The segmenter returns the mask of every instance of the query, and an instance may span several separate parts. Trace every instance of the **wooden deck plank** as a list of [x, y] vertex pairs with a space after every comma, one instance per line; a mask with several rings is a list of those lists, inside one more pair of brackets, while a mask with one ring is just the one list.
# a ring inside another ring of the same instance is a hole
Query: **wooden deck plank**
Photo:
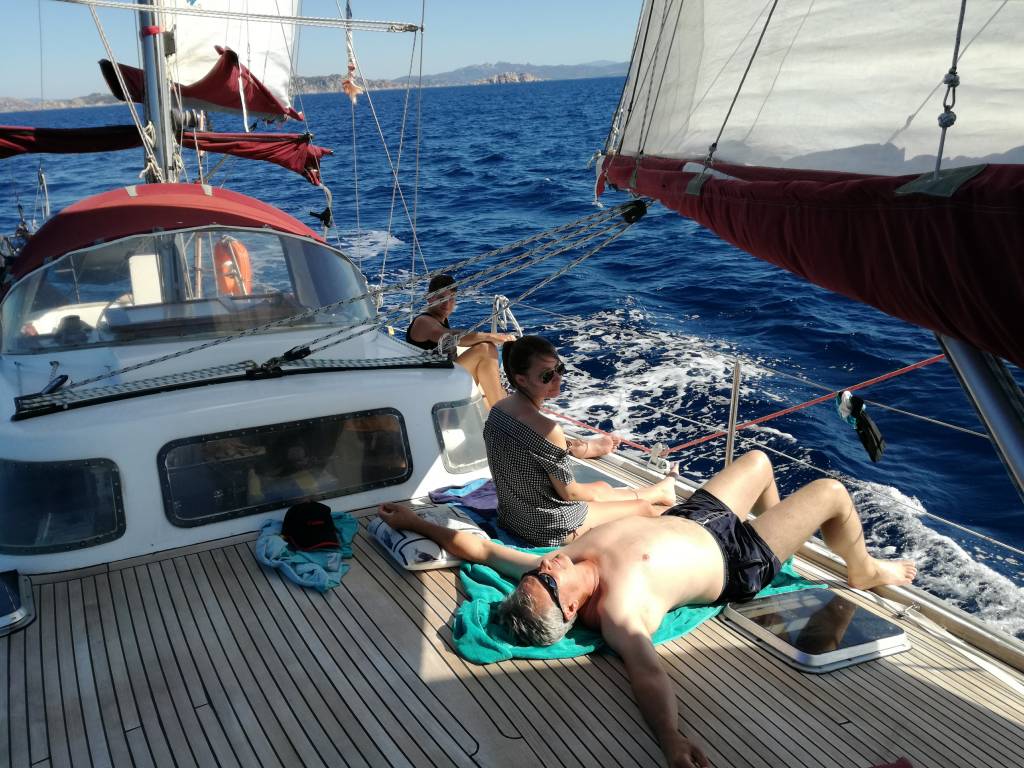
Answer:
[[215, 755], [218, 766], [241, 766], [225, 734], [217, 715], [209, 704], [204, 704], [196, 708], [197, 717], [202, 727], [203, 732]]
[[[211, 599], [205, 579], [197, 580], [193, 568], [198, 566], [184, 557], [165, 562], [163, 570], [171, 595], [176, 595], [176, 606], [181, 617], [188, 614], [195, 623], [196, 630], [191, 647], [194, 657], [208, 659], [207, 674], [203, 675], [209, 699], [214, 705], [220, 721], [231, 741], [235, 752], [243, 763], [278, 767], [286, 760], [290, 766], [298, 764], [298, 757], [288, 744], [278, 742], [278, 748], [286, 751], [283, 761], [270, 741], [275, 733], [268, 734], [261, 723], [260, 714], [268, 718], [267, 704], [248, 674], [248, 668], [243, 666], [244, 674], [240, 678], [237, 672], [237, 648], [228, 634], [222, 638], [218, 630], [221, 625], [219, 615], [206, 606]], [[255, 690], [256, 697], [249, 696]]]
[[65, 583], [67, 590], [67, 610], [69, 621], [69, 638], [65, 645], [70, 644], [71, 648], [62, 652], [67, 653], [76, 676], [76, 688], [80, 705], [77, 714], [82, 720], [86, 742], [81, 756], [91, 758], [82, 764], [105, 768], [113, 763], [108, 749], [90, 651], [88, 634], [85, 622], [82, 580], [76, 579]]
[[127, 732], [140, 727], [141, 721], [132, 688], [120, 632], [118, 626], [110, 586], [110, 578], [106, 572], [93, 577], [93, 584], [95, 589], [105, 653], [109, 667], [114, 694], [120, 716], [122, 729]]
[[188, 745], [196, 764], [205, 768], [213, 768], [216, 763], [208, 742], [197, 736], [202, 732], [196, 715], [192, 696], [187, 689], [181, 670], [182, 664], [191, 665], [190, 654], [178, 656], [169, 641], [172, 629], [165, 624], [154, 593], [147, 568], [140, 566], [122, 571], [135, 624], [136, 636], [149, 677], [151, 686], [161, 700], [169, 700], [169, 704], [158, 708], [164, 730], [172, 743], [188, 734], [196, 734], [196, 738], [188, 738]]
[[316, 682], [311, 675], [316, 663], [301, 656], [301, 646], [286, 642], [277, 623], [277, 611], [267, 606], [232, 549], [218, 550], [211, 554], [223, 584], [227, 585], [226, 594], [231, 598], [251, 641], [257, 650], [266, 669], [282, 680], [285, 697], [297, 720], [303, 723], [308, 738], [326, 764], [366, 764], [359, 757], [358, 749], [317, 690]]
[[254, 708], [261, 728], [279, 759], [287, 766], [309, 765], [322, 766], [323, 762], [302, 731], [291, 710], [278, 704], [282, 694], [274, 677], [265, 668], [253, 667], [256, 653], [249, 638], [229, 601], [220, 599], [224, 589], [208, 551], [187, 556], [192, 574], [214, 626], [214, 630], [224, 647], [233, 669]]
[[11, 656], [8, 636], [2, 636], [0, 640], [0, 716], [0, 756], [0, 766], [12, 764], [10, 737], [9, 733], [13, 719], [10, 714], [11, 685], [10, 680], [9, 660]]
[[757, 725], [753, 728], [745, 728], [778, 751], [786, 750], [788, 763], [801, 763], [816, 759], [823, 767], [838, 768], [853, 748], [815, 740], [812, 721], [783, 689], [760, 685], [758, 658], [748, 650], [716, 643], [711, 633], [696, 631], [689, 636], [689, 644], [692, 650], [690, 663], [700, 672], [705, 684], [716, 690], [729, 690], [734, 698], [736, 708]]
[[43, 674], [43, 686], [40, 692], [45, 698], [45, 718], [48, 746], [48, 758], [56, 768], [69, 768], [71, 764], [69, 748], [69, 741], [64, 720], [60, 667], [60, 663], [53, 663], [58, 657], [57, 631], [55, 609], [54, 584], [44, 584], [40, 591], [41, 596], [37, 609], [40, 613], [41, 627], [40, 660], [51, 660], [42, 664]]
[[[7, 710], [7, 734], [9, 742], [9, 764], [14, 768], [21, 768], [30, 765], [29, 748], [29, 726], [28, 719], [26, 662], [25, 647], [27, 631], [18, 631], [6, 638], [9, 670]], [[0, 661], [4, 656], [0, 651]]]
[[53, 585], [57, 656], [59, 671], [61, 704], [64, 711], [64, 718], [70, 756], [72, 765], [86, 767], [90, 765], [90, 746], [84, 722], [82, 701], [76, 667], [76, 657], [73, 638], [71, 632], [71, 619], [69, 601], [69, 582], [58, 582]]
[[[725, 628], [724, 622], [716, 620], [705, 624], [702, 632], [694, 633], [694, 642], [702, 644], [718, 663], [726, 664], [731, 671], [730, 679], [745, 680], [750, 691], [748, 700], [756, 713], [765, 700], [786, 703], [789, 708], [789, 714], [806, 732], [809, 738], [823, 745], [836, 733], [835, 726], [848, 722], [847, 718], [833, 706], [832, 702], [813, 692], [807, 675], [796, 675], [776, 664], [774, 657], [759, 653], [752, 647], [741, 654], [716, 652], [723, 646], [732, 646], [741, 641], [736, 635]], [[881, 761], [882, 756], [870, 739], [858, 741], [854, 732], [843, 742], [849, 746], [845, 752], [841, 747], [831, 751], [833, 759], [851, 754], [863, 757], [866, 764]]]
[[[136, 570], [141, 586], [145, 578], [145, 597], [153, 598], [145, 603], [148, 612], [151, 608], [158, 612], [159, 623], [165, 634], [157, 633], [161, 641], [160, 654], [168, 653], [178, 660], [177, 668], [185, 691], [189, 697], [192, 708], [197, 709], [208, 704], [205, 687], [188, 644], [184, 635], [185, 631], [173, 600], [169, 599], [165, 589], [157, 593], [161, 588], [165, 587], [159, 562], [153, 562], [138, 566]], [[157, 625], [157, 614], [150, 621], [151, 625]]]
[[127, 732], [126, 736], [132, 756], [133, 763], [138, 768], [155, 768], [150, 746], [145, 734], [142, 725]]
[[131, 760], [131, 755], [124, 732], [124, 727], [117, 701], [108, 658], [95, 581], [94, 577], [87, 577], [81, 581], [82, 612], [79, 631], [87, 634], [88, 648], [96, 693], [97, 712], [101, 720], [111, 761], [114, 765], [129, 765]]
[[42, 611], [42, 587], [33, 587], [34, 603], [38, 618], [25, 629], [26, 697], [27, 707], [30, 751], [29, 758], [33, 764], [49, 758], [49, 741], [47, 729], [47, 713], [45, 705], [45, 689], [42, 668], [42, 626], [45, 620]]
[[[171, 743], [176, 745], [184, 743], [185, 749], [176, 748], [174, 757], [161, 723], [161, 711], [173, 710], [173, 706], [167, 695], [166, 687], [162, 684], [154, 691], [151, 685], [135, 631], [127, 589], [122, 571], [97, 575], [97, 585], [102, 605], [105, 598], [109, 599], [116, 622], [114, 626], [121, 645], [129, 685], [139, 716], [140, 726], [130, 730], [129, 747], [135, 760], [141, 760], [139, 750], [144, 743], [149, 751], [148, 760], [160, 768], [176, 766], [175, 757], [184, 765], [194, 765], [194, 761], [186, 743], [172, 739]], [[103, 581], [109, 590], [108, 594], [104, 595]]]
[[[458, 742], [446, 736], [440, 739], [448, 748], [443, 751], [437, 744], [437, 727], [428, 724], [435, 719], [422, 702], [423, 691], [416, 695], [408, 689], [391, 666], [393, 653], [380, 638], [375, 659], [368, 658], [363, 651], [367, 643], [366, 634], [376, 629], [371, 622], [360, 623], [335, 606], [347, 588], [342, 587], [326, 595], [315, 594], [282, 581], [275, 575], [264, 573], [260, 576], [266, 581], [284, 609], [299, 624], [310, 631], [303, 633], [305, 650], [333, 686], [333, 695], [355, 711], [351, 719], [358, 731], [351, 736], [358, 743], [369, 741], [362, 748], [363, 757], [373, 763], [382, 759], [393, 764], [443, 764], [450, 761], [447, 753], [464, 751]], [[403, 698], [416, 698], [411, 707], [403, 702]], [[400, 631], [407, 634], [410, 627], [402, 626]]]
[[[415, 587], [417, 580], [405, 571], [396, 567], [391, 559], [383, 556], [377, 548], [361, 537], [357, 537], [354, 546], [360, 563], [379, 590], [391, 596], [396, 612], [414, 623], [426, 622], [439, 629], [426, 638], [449, 670], [453, 670], [467, 688], [480, 710], [486, 713], [493, 727], [506, 738], [523, 740], [525, 736], [511, 722], [505, 712], [505, 706], [511, 706], [508, 692], [502, 689], [484, 667], [469, 664], [451, 652], [451, 644], [447, 634], [447, 619], [451, 614], [443, 609], [439, 612], [430, 609], [434, 602], [427, 594], [418, 594]], [[524, 745], [531, 740], [526, 738]]]

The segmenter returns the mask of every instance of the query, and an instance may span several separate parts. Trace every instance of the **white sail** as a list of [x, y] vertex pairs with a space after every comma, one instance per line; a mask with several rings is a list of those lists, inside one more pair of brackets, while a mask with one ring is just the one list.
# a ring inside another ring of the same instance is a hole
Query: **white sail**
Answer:
[[[164, 23], [175, 32], [176, 53], [169, 58], [171, 79], [182, 85], [189, 85], [203, 78], [218, 60], [217, 46], [229, 48], [238, 54], [239, 60], [285, 107], [291, 107], [290, 82], [296, 59], [297, 27], [287, 22], [260, 21], [237, 17], [229, 18], [181, 13], [170, 13]], [[219, 12], [227, 11], [236, 14], [286, 17], [299, 15], [300, 0], [170, 0], [160, 4]]]
[[[721, 129], [734, 97], [740, 91], [714, 157], [743, 164], [894, 174], [903, 174], [933, 168], [939, 140], [938, 116], [946, 89], [941, 80], [951, 67], [961, 3], [930, 0], [780, 0], [765, 28], [772, 0], [647, 0], [638, 28], [637, 43], [618, 119], [618, 152], [680, 158], [702, 158]], [[979, 161], [1024, 163], [1024, 3], [1017, 0], [971, 0], [967, 3], [958, 67], [961, 83], [956, 92], [956, 124], [947, 132], [943, 168]], [[765, 27], [763, 39], [751, 65], [752, 54]], [[749, 63], [751, 68], [741, 89], [739, 84]]]

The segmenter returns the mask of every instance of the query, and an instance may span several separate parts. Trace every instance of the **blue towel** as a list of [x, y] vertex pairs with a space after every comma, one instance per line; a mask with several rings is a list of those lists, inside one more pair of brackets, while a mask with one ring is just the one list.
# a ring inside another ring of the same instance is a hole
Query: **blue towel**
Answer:
[[[605, 644], [599, 632], [576, 624], [561, 641], [549, 646], [520, 646], [513, 643], [503, 627], [491, 621], [491, 608], [515, 590], [516, 582], [505, 578], [489, 567], [477, 564], [464, 564], [460, 571], [460, 579], [469, 596], [458, 608], [454, 617], [453, 638], [456, 651], [466, 660], [480, 664], [494, 663], [514, 658], [536, 659], [567, 658], [591, 653]], [[653, 643], [658, 644], [680, 637], [723, 610], [723, 606], [683, 606], [668, 613], [652, 637]], [[805, 580], [794, 571], [789, 559], [769, 586], [758, 593], [759, 597], [826, 585]], [[550, 552], [553, 548], [538, 548], [525, 550], [538, 555]]]
[[350, 566], [342, 560], [352, 556], [351, 544], [358, 527], [357, 521], [346, 512], [333, 512], [332, 518], [340, 540], [341, 548], [334, 550], [305, 552], [291, 549], [288, 544], [280, 535], [281, 520], [269, 520], [263, 525], [256, 547], [256, 556], [259, 562], [266, 566], [280, 570], [287, 578], [303, 587], [310, 587], [322, 592], [337, 586]]

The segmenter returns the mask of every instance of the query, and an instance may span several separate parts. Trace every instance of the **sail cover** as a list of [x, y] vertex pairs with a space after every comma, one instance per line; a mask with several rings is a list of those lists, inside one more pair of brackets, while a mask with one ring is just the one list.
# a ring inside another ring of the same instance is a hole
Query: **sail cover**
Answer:
[[174, 31], [176, 52], [168, 58], [170, 80], [184, 85], [191, 84], [203, 79], [219, 61], [218, 47], [236, 52], [241, 66], [255, 77], [286, 110], [291, 108], [290, 85], [294, 64], [297, 60], [297, 27], [293, 24], [272, 19], [299, 15], [300, 0], [164, 0], [160, 5], [186, 9], [197, 9], [214, 13], [228, 11], [246, 17], [220, 18], [213, 15], [196, 15], [184, 13], [166, 13], [163, 20], [164, 27]]
[[70, 154], [114, 151], [141, 146], [138, 132], [133, 125], [122, 125], [87, 128], [65, 129], [25, 127], [27, 126], [0, 126], [0, 159], [28, 153], [61, 153]]
[[[323, 156], [332, 154], [332, 150], [312, 144], [312, 134], [184, 132], [177, 136], [181, 144], [197, 150], [231, 155], [243, 158], [271, 162], [301, 175], [314, 185], [321, 185], [320, 161]], [[141, 141], [137, 130], [132, 124], [91, 128], [65, 129], [49, 129], [18, 126], [0, 126], [0, 159], [20, 154], [37, 153], [82, 153], [112, 151], [141, 147]]]
[[[967, 4], [957, 67], [961, 82], [955, 93], [957, 119], [945, 139], [942, 169], [978, 166], [941, 196], [906, 189], [905, 184], [934, 169], [940, 134], [937, 121], [947, 89], [942, 81], [952, 64], [960, 4], [907, 0], [898, 4], [873, 0], [736, 0], [730, 3], [647, 0], [640, 18], [633, 60], [608, 141], [600, 181], [654, 198], [707, 226], [731, 243], [816, 283], [914, 323], [961, 339], [1024, 366], [1024, 338], [1014, 322], [1024, 295], [1024, 109], [1024, 3], [975, 0]], [[702, 173], [713, 142], [712, 173]]]

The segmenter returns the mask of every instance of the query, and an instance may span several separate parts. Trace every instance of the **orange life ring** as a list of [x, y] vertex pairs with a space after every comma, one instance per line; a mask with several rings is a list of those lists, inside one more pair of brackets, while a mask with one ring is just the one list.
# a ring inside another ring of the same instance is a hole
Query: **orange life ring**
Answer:
[[250, 294], [252, 289], [252, 275], [251, 262], [248, 250], [240, 241], [231, 237], [224, 237], [214, 247], [213, 259], [218, 290], [220, 294], [239, 296]]

